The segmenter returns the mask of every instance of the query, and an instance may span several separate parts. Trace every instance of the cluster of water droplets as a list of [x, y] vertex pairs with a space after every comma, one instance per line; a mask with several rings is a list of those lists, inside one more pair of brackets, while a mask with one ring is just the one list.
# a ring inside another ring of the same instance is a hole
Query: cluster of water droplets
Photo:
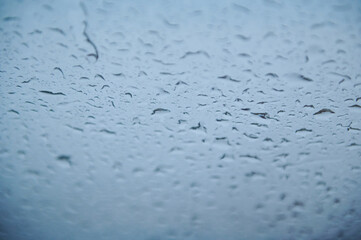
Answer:
[[361, 217], [361, 76], [361, 5], [359, 1], [287, 1], [275, 0], [253, 1], [99, 1], [19, 1], [1, 0], [0, 12], [0, 239], [274, 239], [360, 239]]

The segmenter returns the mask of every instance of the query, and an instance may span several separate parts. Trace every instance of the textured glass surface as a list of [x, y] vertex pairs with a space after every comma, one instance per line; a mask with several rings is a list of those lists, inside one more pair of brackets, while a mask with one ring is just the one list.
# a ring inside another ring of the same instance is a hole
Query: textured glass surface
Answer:
[[192, 1], [79, 1], [75, 0], [41, 1], [0, 0], [0, 239], [9, 240], [119, 239], [124, 240], [247, 240], [334, 239], [357, 240], [361, 237], [361, 0], [334, 1], [283, 0], [243, 1], [214, 0]]

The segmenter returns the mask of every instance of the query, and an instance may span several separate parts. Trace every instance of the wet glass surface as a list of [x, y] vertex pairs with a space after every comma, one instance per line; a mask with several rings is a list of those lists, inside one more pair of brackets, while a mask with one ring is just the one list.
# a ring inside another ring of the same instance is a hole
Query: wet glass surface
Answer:
[[55, 239], [131, 239], [135, 240], [184, 239], [231, 240], [248, 239], [361, 239], [361, 1], [287, 1], [275, 0], [253, 1], [72, 1], [22, 1], [0, 0], [0, 239]]

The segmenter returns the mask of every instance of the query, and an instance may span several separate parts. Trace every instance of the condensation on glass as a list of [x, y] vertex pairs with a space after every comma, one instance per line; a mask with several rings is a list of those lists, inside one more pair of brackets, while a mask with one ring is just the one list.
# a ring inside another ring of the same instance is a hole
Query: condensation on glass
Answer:
[[13, 240], [113, 239], [152, 240], [169, 239], [246, 240], [313, 239], [361, 239], [361, 1], [284, 1], [280, 0], [248, 1], [141, 1], [72, 1], [24, 1], [0, 0], [0, 239]]

